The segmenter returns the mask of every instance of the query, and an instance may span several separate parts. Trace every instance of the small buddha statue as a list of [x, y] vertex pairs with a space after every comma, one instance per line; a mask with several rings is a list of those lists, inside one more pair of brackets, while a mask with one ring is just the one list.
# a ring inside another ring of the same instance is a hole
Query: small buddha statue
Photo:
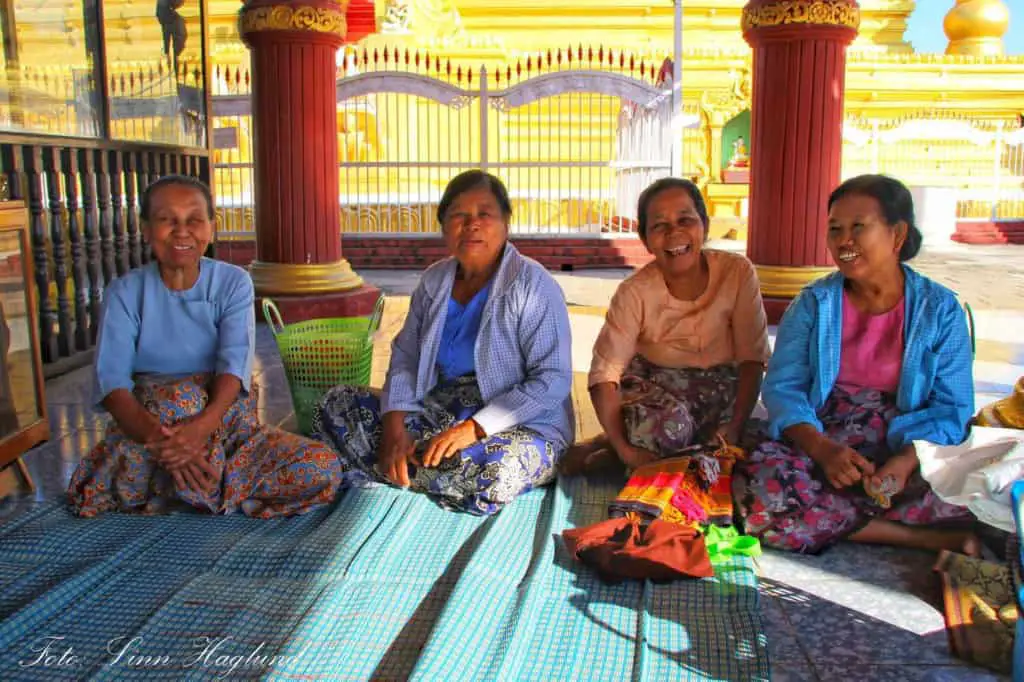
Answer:
[[740, 136], [733, 142], [733, 153], [728, 165], [729, 169], [748, 169], [750, 165], [750, 160], [748, 155], [744, 138]]

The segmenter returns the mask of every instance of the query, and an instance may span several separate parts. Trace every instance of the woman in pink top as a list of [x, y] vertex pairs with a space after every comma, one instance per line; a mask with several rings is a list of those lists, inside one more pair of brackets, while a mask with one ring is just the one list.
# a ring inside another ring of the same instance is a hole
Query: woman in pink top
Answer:
[[688, 180], [667, 177], [652, 184], [639, 196], [637, 233], [655, 260], [622, 282], [611, 301], [604, 326], [595, 345], [588, 383], [593, 403], [605, 434], [576, 446], [564, 455], [560, 468], [564, 474], [580, 473], [618, 460], [631, 469], [696, 445], [716, 445], [719, 437], [738, 445], [759, 393], [764, 367], [769, 355], [766, 319], [754, 266], [743, 256], [704, 248], [710, 222], [700, 190]]
[[844, 538], [859, 542], [976, 552], [979, 545], [967, 528], [939, 526], [969, 520], [968, 510], [941, 502], [920, 475], [914, 441], [926, 441], [943, 445], [959, 444], [965, 437], [974, 402], [971, 343], [965, 316], [954, 293], [905, 265], [919, 250], [922, 235], [916, 227], [911, 193], [901, 182], [885, 176], [869, 175], [848, 179], [830, 195], [827, 244], [839, 271], [807, 286], [787, 310], [780, 325], [763, 392], [773, 439], [760, 444], [739, 467], [733, 490], [744, 515], [746, 531], [773, 547], [814, 554]]

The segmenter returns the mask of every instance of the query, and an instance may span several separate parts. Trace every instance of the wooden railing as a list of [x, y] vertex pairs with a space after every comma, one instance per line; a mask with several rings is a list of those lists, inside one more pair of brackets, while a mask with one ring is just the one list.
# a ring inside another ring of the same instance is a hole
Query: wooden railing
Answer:
[[152, 146], [139, 144], [82, 139], [29, 138], [0, 135], [0, 162], [8, 199], [24, 201], [28, 205], [35, 285], [39, 295], [39, 335], [42, 357], [48, 376], [88, 361], [88, 352], [95, 343], [103, 289], [114, 278], [148, 261], [150, 255], [142, 240], [138, 201], [144, 188], [156, 178], [173, 173], [192, 175], [210, 182], [209, 160], [204, 150]]

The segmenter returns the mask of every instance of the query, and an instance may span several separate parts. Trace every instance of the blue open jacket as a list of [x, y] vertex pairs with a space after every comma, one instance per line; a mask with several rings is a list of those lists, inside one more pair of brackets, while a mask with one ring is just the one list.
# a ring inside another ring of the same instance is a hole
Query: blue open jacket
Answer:
[[[904, 265], [905, 279], [905, 316], [903, 361], [897, 395], [898, 416], [888, 424], [888, 444], [895, 451], [917, 439], [942, 445], [959, 444], [964, 440], [974, 406], [971, 341], [965, 314], [953, 292]], [[772, 436], [778, 439], [787, 427], [806, 422], [821, 430], [822, 426], [817, 414], [832, 391], [839, 373], [842, 331], [843, 276], [835, 272], [807, 286], [791, 304], [781, 321], [773, 354], [769, 364], [763, 389], [763, 400], [770, 416]]]

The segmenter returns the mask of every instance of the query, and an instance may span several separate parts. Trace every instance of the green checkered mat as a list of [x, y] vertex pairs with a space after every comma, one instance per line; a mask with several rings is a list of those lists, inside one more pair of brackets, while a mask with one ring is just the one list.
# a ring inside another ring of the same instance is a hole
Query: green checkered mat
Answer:
[[297, 518], [266, 521], [185, 513], [156, 517], [111, 514], [92, 520], [75, 519], [57, 502], [40, 506], [0, 528], [0, 680], [199, 680], [203, 679], [448, 680], [768, 680], [767, 640], [761, 628], [756, 577], [747, 557], [719, 569], [716, 579], [608, 586], [569, 556], [556, 536], [566, 527], [601, 521], [618, 486], [572, 479], [522, 497], [495, 517], [482, 518], [442, 511], [424, 496], [384, 487], [347, 491], [334, 506]]

